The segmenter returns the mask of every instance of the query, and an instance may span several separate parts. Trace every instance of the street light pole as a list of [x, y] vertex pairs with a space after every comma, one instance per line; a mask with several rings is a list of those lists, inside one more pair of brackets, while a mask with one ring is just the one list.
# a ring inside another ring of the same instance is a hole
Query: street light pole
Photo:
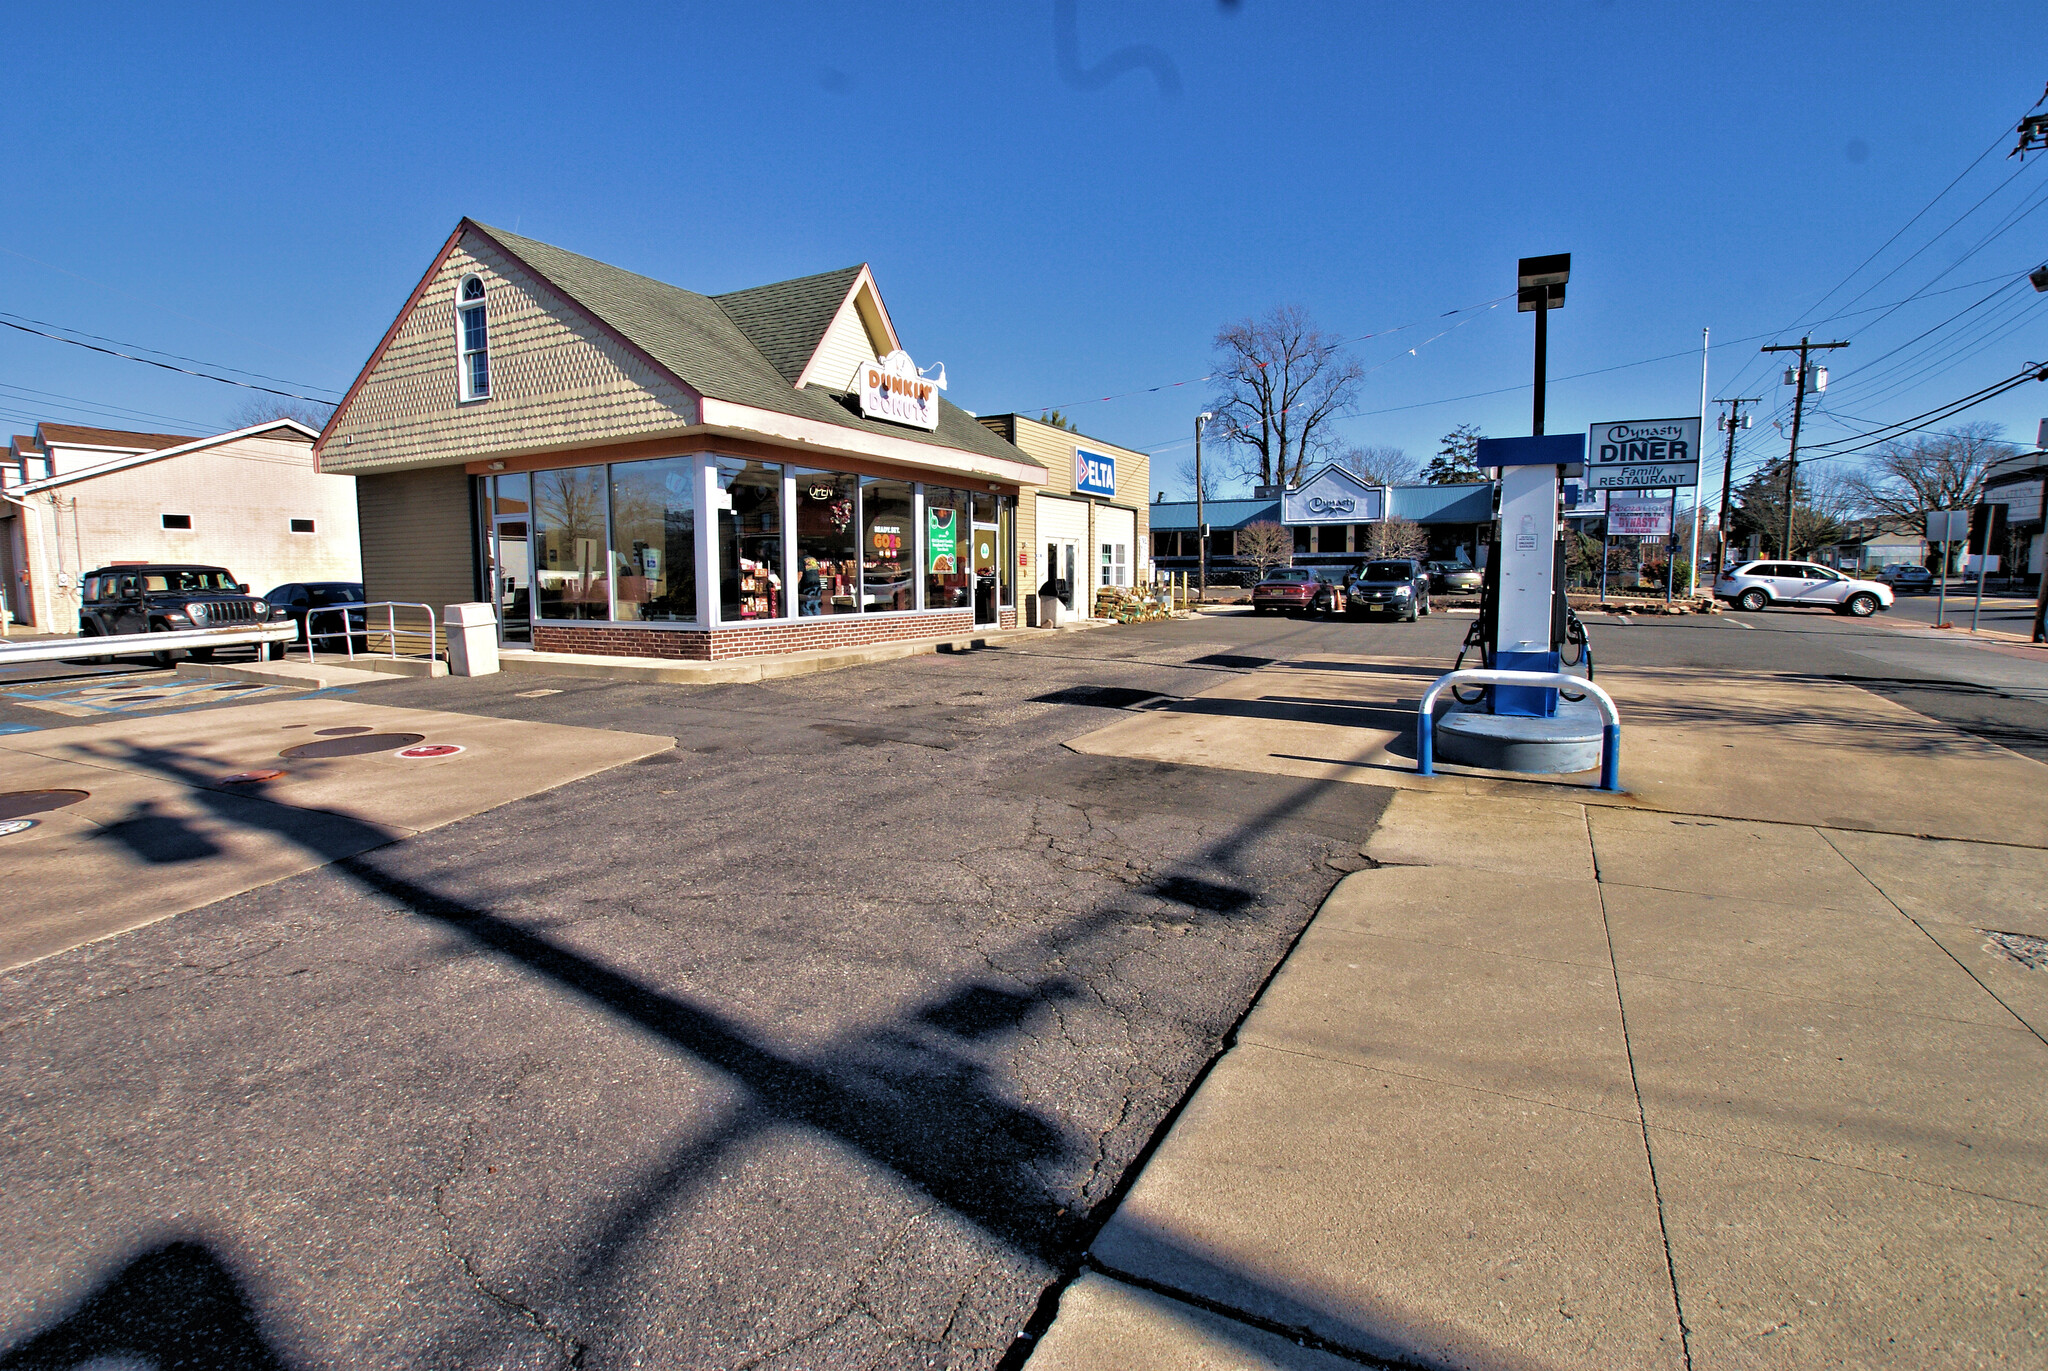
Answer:
[[1198, 580], [1198, 604], [1206, 602], [1206, 583], [1208, 560], [1208, 538], [1205, 517], [1205, 495], [1202, 462], [1202, 440], [1205, 424], [1214, 417], [1212, 412], [1202, 412], [1196, 417], [1194, 429], [1195, 449], [1195, 490], [1197, 510]]
[[1518, 267], [1518, 312], [1535, 312], [1535, 336], [1532, 435], [1544, 435], [1547, 368], [1547, 313], [1563, 304], [1570, 271], [1570, 253], [1519, 259]]

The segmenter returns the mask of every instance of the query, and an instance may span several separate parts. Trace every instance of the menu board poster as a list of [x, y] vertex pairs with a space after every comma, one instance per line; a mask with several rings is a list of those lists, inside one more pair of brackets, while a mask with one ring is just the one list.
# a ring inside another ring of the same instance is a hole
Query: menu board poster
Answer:
[[957, 509], [927, 506], [927, 535], [928, 571], [939, 574], [951, 574], [959, 569]]

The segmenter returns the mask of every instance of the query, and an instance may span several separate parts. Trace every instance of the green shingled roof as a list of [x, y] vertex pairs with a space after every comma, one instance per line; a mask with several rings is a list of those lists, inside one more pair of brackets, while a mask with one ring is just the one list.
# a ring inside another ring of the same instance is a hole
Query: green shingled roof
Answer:
[[799, 378], [862, 269], [858, 265], [840, 270], [710, 297], [732, 318], [782, 376], [793, 385]]
[[1037, 466], [1029, 456], [941, 397], [937, 432], [865, 418], [839, 395], [816, 387], [797, 389], [792, 383], [810, 352], [790, 367], [788, 359], [800, 346], [835, 278], [844, 282], [809, 342], [812, 349], [860, 269], [829, 273], [712, 298], [489, 226], [467, 221], [564, 295], [704, 396], [845, 428]]

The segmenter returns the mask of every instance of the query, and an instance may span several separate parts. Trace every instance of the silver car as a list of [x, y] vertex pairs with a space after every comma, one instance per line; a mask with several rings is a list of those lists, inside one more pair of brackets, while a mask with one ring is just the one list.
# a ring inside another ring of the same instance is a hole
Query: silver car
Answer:
[[1877, 581], [1852, 578], [1825, 567], [1804, 562], [1754, 561], [1724, 569], [1715, 583], [1715, 596], [1746, 611], [1758, 611], [1773, 605], [1825, 607], [1842, 614], [1863, 617], [1891, 608], [1895, 600], [1891, 588]]

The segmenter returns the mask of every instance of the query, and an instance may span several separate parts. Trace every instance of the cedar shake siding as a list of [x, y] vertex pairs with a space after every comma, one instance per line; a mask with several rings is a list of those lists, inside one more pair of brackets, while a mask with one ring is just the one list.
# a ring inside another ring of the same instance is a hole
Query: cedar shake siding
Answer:
[[[697, 422], [697, 398], [570, 304], [480, 233], [463, 234], [427, 283], [416, 305], [320, 445], [323, 471], [362, 474], [662, 433]], [[459, 401], [455, 298], [463, 280], [473, 274], [486, 284], [491, 392], [485, 401]]]

